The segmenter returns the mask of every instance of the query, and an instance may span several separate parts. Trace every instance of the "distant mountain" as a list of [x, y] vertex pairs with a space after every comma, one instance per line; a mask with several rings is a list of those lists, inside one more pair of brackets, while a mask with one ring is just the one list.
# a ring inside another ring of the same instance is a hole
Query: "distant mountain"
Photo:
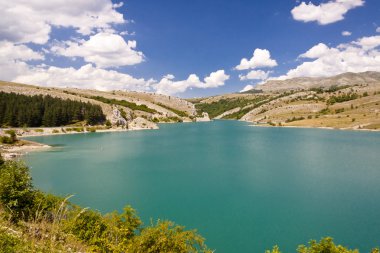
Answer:
[[380, 72], [366, 72], [362, 73], [346, 73], [331, 77], [323, 78], [297, 78], [280, 81], [270, 81], [251, 90], [240, 93], [226, 94], [192, 101], [200, 112], [207, 112], [213, 119], [231, 119], [247, 121], [259, 125], [310, 127], [323, 127], [345, 129], [357, 129], [380, 130]]
[[380, 72], [367, 71], [369, 72], [357, 73], [352, 73], [350, 72], [330, 77], [319, 78], [303, 77], [296, 78], [284, 80], [270, 80], [263, 84], [258, 86], [253, 90], [261, 90], [265, 92], [273, 92], [293, 90], [298, 90], [314, 88], [320, 87], [325, 88], [333, 86], [342, 86], [365, 85], [380, 84]]

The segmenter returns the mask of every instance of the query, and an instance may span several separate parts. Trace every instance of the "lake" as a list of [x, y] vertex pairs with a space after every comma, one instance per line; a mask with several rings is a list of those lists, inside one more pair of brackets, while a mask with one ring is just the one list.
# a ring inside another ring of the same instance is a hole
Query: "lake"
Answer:
[[106, 133], [97, 133], [33, 137], [27, 139], [55, 146], [50, 151], [29, 153], [25, 158], [26, 163], [30, 166], [35, 186], [45, 191], [62, 195], [76, 194], [70, 201], [105, 212], [120, 210], [127, 204], [132, 205], [146, 224], [150, 224], [150, 219], [169, 219], [190, 229], [196, 228], [200, 234], [206, 238], [206, 244], [218, 252], [261, 252], [278, 244], [283, 252], [295, 252], [297, 245], [306, 243], [311, 239], [319, 239], [324, 236], [332, 236], [338, 243], [367, 252], [373, 247], [380, 245], [380, 132], [368, 132], [310, 129], [251, 127], [248, 123], [235, 121], [215, 121], [204, 123], [169, 124], [160, 125], [160, 130]]

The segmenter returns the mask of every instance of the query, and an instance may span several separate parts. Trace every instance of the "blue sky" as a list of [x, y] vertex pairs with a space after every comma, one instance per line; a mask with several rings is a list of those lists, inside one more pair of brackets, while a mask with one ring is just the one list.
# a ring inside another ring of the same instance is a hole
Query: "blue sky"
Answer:
[[[347, 0], [313, 1], [309, 2], [280, 0], [255, 1], [249, 0], [195, 0], [189, 1], [167, 0], [129, 0], [125, 1], [95, 0], [72, 1], [52, 0], [47, 4], [37, 0], [27, 2], [16, 0], [11, 3], [0, 3], [0, 50], [3, 54], [0, 65], [4, 71], [0, 75], [0, 79], [50, 86], [107, 89], [128, 89], [163, 93], [186, 97], [206, 96], [248, 89], [270, 78], [283, 79], [301, 76], [329, 76], [349, 71], [360, 72], [369, 70], [380, 71], [380, 0]], [[244, 64], [240, 64], [243, 58], [248, 59]]]

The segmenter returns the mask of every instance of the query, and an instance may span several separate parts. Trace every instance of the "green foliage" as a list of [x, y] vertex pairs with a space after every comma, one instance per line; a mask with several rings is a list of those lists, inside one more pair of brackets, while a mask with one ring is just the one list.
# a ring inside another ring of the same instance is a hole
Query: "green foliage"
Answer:
[[304, 120], [305, 119], [302, 115], [301, 117], [294, 117], [290, 119], [288, 119], [284, 122], [288, 123], [296, 121]]
[[172, 122], [179, 123], [184, 121], [181, 118], [174, 116], [170, 117], [160, 118], [153, 118], [152, 121], [155, 122], [164, 122], [169, 123], [167, 122]]
[[9, 212], [9, 216], [13, 222], [17, 222], [21, 220], [27, 220], [31, 218], [35, 218], [35, 214], [43, 215], [52, 210], [56, 204], [60, 202], [61, 198], [52, 195], [46, 194], [34, 189], [31, 180], [29, 173], [29, 168], [20, 162], [12, 161], [2, 162], [0, 166], [0, 207], [2, 207]]
[[3, 135], [5, 136], [0, 136], [0, 143], [8, 144], [12, 144], [16, 142], [17, 140], [16, 132], [13, 130], [6, 130], [5, 133], [6, 134], [10, 136]]
[[158, 221], [156, 225], [143, 229], [139, 236], [134, 237], [133, 241], [128, 248], [128, 252], [133, 253], [161, 253], [168, 252], [184, 253], [207, 252], [212, 252], [204, 245], [204, 240], [201, 236], [197, 235], [195, 231], [185, 231], [183, 227], [176, 225], [172, 222], [168, 221]]
[[319, 94], [324, 92], [331, 93], [344, 89], [351, 87], [353, 86], [347, 85], [341, 86], [333, 85], [328, 88], [327, 89], [322, 87], [317, 87], [309, 89], [310, 91], [314, 91], [318, 93]]
[[123, 108], [119, 108], [120, 113], [122, 117], [126, 120], [127, 120], [127, 115]]
[[96, 127], [87, 127], [86, 130], [87, 131], [92, 133], [96, 132]]
[[122, 100], [110, 99], [99, 96], [93, 96], [89, 98], [105, 103], [113, 105], [118, 105], [130, 108], [132, 110], [137, 110], [146, 112], [151, 113], [159, 113], [155, 110], [150, 108], [143, 104], [141, 105], [137, 105], [136, 103], [125, 101], [127, 100]]
[[20, 163], [13, 161], [9, 161], [0, 166], [0, 205], [7, 209], [11, 212], [13, 221], [17, 221], [22, 218], [28, 217], [33, 206], [33, 190], [28, 168], [24, 165]]
[[84, 132], [84, 128], [82, 127], [73, 127], [71, 128], [66, 128], [66, 131], [69, 132], [74, 132], [72, 131], [77, 132], [79, 133], [80, 132]]
[[97, 212], [89, 210], [85, 210], [77, 214], [73, 221], [67, 222], [66, 230], [74, 235], [81, 240], [91, 245], [101, 247], [103, 238], [103, 234], [106, 232], [107, 226], [101, 214]]
[[275, 245], [272, 250], [266, 250], [265, 253], [281, 253], [281, 252], [278, 246], [276, 245]]
[[297, 250], [298, 253], [359, 253], [359, 251], [355, 249], [356, 250], [351, 250], [344, 247], [340, 245], [335, 245], [332, 238], [328, 237], [320, 239], [320, 242], [314, 241], [316, 240], [311, 240], [309, 243], [309, 247], [308, 247], [304, 245], [300, 245]]
[[87, 103], [69, 100], [62, 100], [62, 99], [39, 95], [31, 96], [22, 95], [14, 93], [8, 93], [0, 92], [0, 125], [4, 126], [21, 127], [27, 126], [32, 127], [47, 126], [45, 127], [61, 126], [66, 125], [80, 121], [86, 121], [91, 125], [104, 123], [105, 117], [100, 106]]
[[[91, 252], [190, 252], [209, 252], [203, 242], [203, 238], [193, 231], [187, 231], [171, 222], [159, 222], [153, 227], [144, 228], [139, 235], [142, 223], [135, 210], [128, 206], [124, 208], [122, 213], [115, 212], [104, 215], [96, 211], [80, 208], [71, 204], [65, 199], [41, 192], [33, 188], [28, 168], [19, 162], [9, 161], [0, 163], [0, 210], [5, 211], [7, 218], [15, 224], [25, 221], [34, 223], [39, 229], [48, 228], [45, 235], [49, 238], [67, 238], [73, 238], [82, 242], [89, 247]], [[19, 239], [9, 234], [0, 227], [0, 250], [7, 249], [3, 252], [34, 252], [24, 240]], [[46, 243], [47, 249], [40, 252], [52, 252], [51, 241]], [[32, 233], [39, 240], [38, 234]]]
[[336, 103], [340, 103], [357, 99], [359, 97], [357, 93], [347, 93], [349, 94], [345, 94], [338, 96], [332, 96], [327, 100], [327, 104], [330, 105], [332, 105]]
[[176, 114], [181, 117], [187, 117], [190, 116], [186, 113], [188, 112], [178, 110], [165, 105], [161, 103], [157, 103], [157, 105], [175, 113]]
[[327, 107], [318, 112], [319, 114], [324, 115], [331, 113], [331, 110]]
[[7, 230], [4, 228], [0, 228], [0, 253], [8, 253], [25, 252], [22, 246], [22, 242], [20, 239], [13, 235], [9, 234]]
[[279, 98], [288, 96], [294, 93], [295, 92], [291, 91], [289, 92], [285, 92], [277, 96], [270, 98], [269, 98], [266, 96], [262, 96], [256, 97], [256, 98], [253, 102], [252, 106], [249, 107], [244, 109], [239, 110], [239, 111], [225, 116], [223, 119], [240, 119], [246, 114], [250, 111], [254, 109], [259, 107]]
[[232, 99], [221, 99], [217, 101], [210, 103], [200, 103], [195, 105], [196, 109], [201, 112], [206, 112], [209, 114], [210, 118], [213, 118], [225, 112], [238, 107], [242, 108], [250, 104], [253, 104], [264, 99], [264, 96], [260, 96], [253, 99], [236, 98]]

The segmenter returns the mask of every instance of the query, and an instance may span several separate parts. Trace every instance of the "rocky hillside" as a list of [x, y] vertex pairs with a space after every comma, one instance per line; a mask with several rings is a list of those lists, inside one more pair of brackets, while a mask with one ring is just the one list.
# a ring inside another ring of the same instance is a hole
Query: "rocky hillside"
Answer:
[[0, 81], [0, 92], [4, 92], [8, 93], [12, 92], [29, 96], [38, 95], [49, 95], [53, 97], [64, 99], [68, 99], [100, 105], [106, 117], [113, 125], [124, 126], [128, 126], [131, 128], [157, 128], [155, 123], [164, 122], [188, 122], [196, 120], [196, 111], [193, 104], [185, 100], [174, 97], [151, 93], [134, 92], [116, 91], [106, 92], [94, 90], [90, 90], [70, 88], [60, 89], [62, 88], [45, 87], [29, 85]]
[[380, 72], [364, 72], [362, 73], [346, 73], [335, 76], [323, 78], [314, 78], [304, 77], [296, 78], [285, 80], [271, 80], [261, 85], [258, 85], [256, 89], [261, 90], [267, 92], [276, 92], [292, 90], [301, 90], [319, 87], [327, 88], [333, 86], [339, 86], [368, 85], [377, 85], [380, 81]]
[[220, 119], [236, 119], [265, 125], [282, 126], [323, 127], [345, 129], [380, 129], [380, 72], [347, 73], [327, 78], [299, 78], [281, 81], [270, 81], [249, 92], [216, 96], [192, 101], [196, 104], [196, 108], [200, 111], [208, 112], [211, 118]]

